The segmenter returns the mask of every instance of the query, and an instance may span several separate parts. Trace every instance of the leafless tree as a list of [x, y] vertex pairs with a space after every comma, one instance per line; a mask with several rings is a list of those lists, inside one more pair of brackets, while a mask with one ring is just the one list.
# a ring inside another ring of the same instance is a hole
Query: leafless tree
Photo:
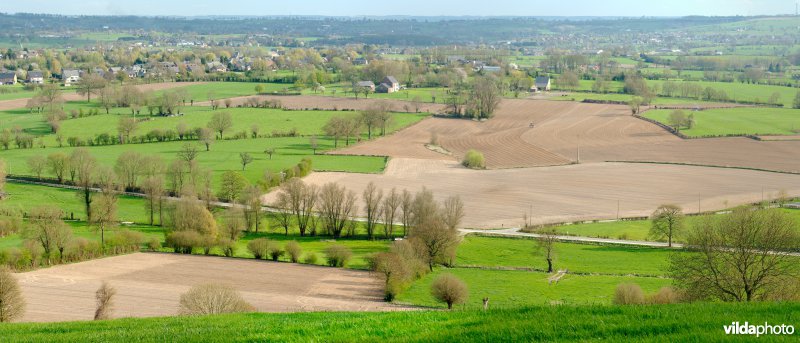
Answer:
[[370, 240], [374, 239], [374, 233], [377, 226], [378, 219], [380, 218], [380, 206], [383, 196], [383, 191], [377, 188], [373, 182], [370, 182], [363, 192], [362, 199], [364, 202], [364, 209], [366, 216], [366, 223], [367, 235]]
[[319, 209], [320, 215], [323, 225], [329, 234], [333, 235], [335, 238], [339, 238], [349, 220], [357, 215], [356, 202], [356, 194], [352, 191], [348, 191], [346, 188], [335, 183], [327, 183], [320, 189], [319, 200], [320, 204]]
[[188, 164], [186, 165], [191, 165], [196, 158], [198, 154], [197, 148], [192, 144], [186, 142], [178, 153], [178, 157], [183, 160]]
[[552, 231], [543, 231], [539, 232], [540, 236], [536, 239], [537, 245], [535, 253], [542, 255], [545, 259], [548, 265], [547, 270], [548, 273], [552, 273], [554, 269], [554, 264], [556, 244], [558, 240], [556, 233]]
[[89, 74], [82, 77], [80, 82], [78, 82], [77, 87], [77, 92], [78, 94], [87, 96], [87, 102], [91, 102], [91, 95], [96, 94], [107, 84], [106, 80], [102, 77], [96, 74]]
[[433, 271], [433, 267], [437, 264], [442, 263], [446, 263], [451, 256], [460, 241], [460, 239], [457, 231], [449, 229], [438, 217], [434, 216], [425, 219], [425, 220], [416, 224], [411, 232], [410, 239], [418, 247], [420, 252], [428, 266], [430, 271]]
[[132, 190], [138, 186], [138, 179], [142, 172], [144, 165], [143, 161], [144, 157], [138, 152], [128, 150], [119, 155], [114, 166], [114, 171], [119, 178], [122, 185], [125, 189]]
[[242, 166], [242, 170], [244, 171], [246, 167], [246, 165], [251, 163], [253, 162], [253, 158], [250, 154], [246, 152], [243, 152], [239, 154], [240, 158], [240, 162]]
[[442, 219], [447, 227], [452, 230], [456, 230], [461, 223], [465, 215], [463, 202], [462, 202], [460, 197], [456, 195], [447, 198], [444, 202], [442, 208]]
[[67, 243], [72, 236], [72, 231], [62, 220], [62, 211], [58, 207], [45, 205], [35, 207], [28, 212], [28, 224], [22, 232], [22, 237], [36, 241], [44, 249], [44, 253], [49, 261], [53, 256], [54, 249], [60, 252], [59, 259], [63, 258], [63, 252]]
[[61, 152], [51, 153], [47, 158], [47, 162], [50, 172], [55, 175], [59, 183], [63, 183], [65, 179], [67, 173], [69, 169], [69, 157], [65, 154]]
[[223, 138], [224, 131], [228, 130], [233, 126], [232, 117], [230, 113], [226, 112], [218, 112], [213, 114], [210, 120], [207, 125], [207, 127], [219, 133], [219, 139]]
[[119, 119], [117, 129], [123, 144], [128, 143], [132, 134], [138, 129], [138, 123], [134, 118], [124, 117]]
[[398, 209], [401, 205], [402, 201], [402, 194], [397, 192], [396, 188], [393, 188], [385, 197], [381, 206], [381, 213], [383, 217], [384, 227], [384, 234], [387, 239], [390, 239], [394, 234], [394, 223]]
[[756, 301], [780, 297], [787, 284], [797, 284], [800, 271], [796, 260], [789, 251], [796, 250], [800, 241], [794, 220], [787, 214], [778, 209], [760, 209], [743, 207], [734, 210], [731, 214], [704, 218], [687, 234], [687, 245], [692, 253], [677, 253], [672, 256], [670, 264], [670, 273], [677, 287], [691, 299], [709, 299], [727, 301]]
[[70, 166], [74, 172], [76, 185], [80, 188], [80, 193], [83, 199], [88, 222], [92, 222], [92, 197], [93, 193], [91, 189], [95, 181], [95, 177], [96, 161], [85, 148], [78, 148], [71, 153], [70, 158]]
[[240, 237], [247, 226], [244, 220], [244, 211], [238, 207], [230, 207], [224, 211], [220, 218], [220, 234], [232, 242], [236, 242]]
[[46, 168], [47, 168], [48, 162], [45, 156], [41, 155], [34, 155], [27, 158], [26, 163], [30, 172], [34, 174], [38, 179], [42, 180], [42, 175]]
[[403, 235], [404, 237], [408, 235], [408, 229], [411, 226], [413, 217], [413, 198], [411, 194], [408, 190], [404, 189], [401, 196], [401, 201], [400, 206], [401, 212], [401, 216], [403, 228]]
[[215, 134], [211, 129], [207, 128], [201, 128], [198, 132], [198, 138], [200, 142], [204, 144], [206, 148], [206, 151], [210, 151], [210, 147], [214, 142], [216, 140], [216, 136]]
[[93, 226], [101, 235], [101, 246], [105, 248], [105, 235], [106, 231], [111, 229], [118, 225], [117, 213], [118, 207], [118, 201], [119, 185], [115, 175], [111, 170], [106, 169], [98, 172], [98, 181], [100, 188], [100, 195], [97, 201], [93, 202], [91, 206], [93, 215], [89, 221]]
[[252, 185], [248, 185], [243, 190], [239, 199], [244, 208], [243, 215], [247, 229], [254, 228], [255, 232], [258, 233], [260, 228], [262, 204], [261, 199], [261, 191], [258, 186]]
[[148, 214], [150, 226], [154, 225], [154, 221], [155, 213], [158, 212], [159, 221], [159, 225], [163, 225], [163, 203], [165, 198], [164, 177], [159, 175], [149, 177], [143, 182], [142, 191], [144, 192], [146, 200], [146, 209]]

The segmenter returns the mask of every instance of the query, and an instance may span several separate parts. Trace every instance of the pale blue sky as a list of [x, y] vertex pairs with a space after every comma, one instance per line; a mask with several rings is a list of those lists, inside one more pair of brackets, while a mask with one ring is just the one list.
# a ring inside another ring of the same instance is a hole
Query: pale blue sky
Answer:
[[641, 0], [504, 0], [482, 1], [458, 0], [348, 0], [344, 1], [324, 0], [236, 0], [227, 2], [216, 0], [149, 0], [127, 1], [91, 0], [0, 0], [0, 12], [10, 13], [23, 12], [69, 14], [124, 15], [183, 15], [187, 16], [210, 15], [312, 15], [347, 16], [372, 15], [459, 16], [485, 16], [502, 15], [525, 16], [663, 16], [708, 15], [724, 16], [731, 15], [765, 15], [794, 13], [796, 0], [679, 0], [663, 1]]

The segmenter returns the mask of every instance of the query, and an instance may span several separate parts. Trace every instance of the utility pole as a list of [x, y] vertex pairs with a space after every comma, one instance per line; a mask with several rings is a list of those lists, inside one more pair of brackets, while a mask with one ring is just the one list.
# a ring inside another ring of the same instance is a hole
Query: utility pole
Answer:
[[701, 193], [698, 193], [698, 214], [702, 213], [701, 208]]
[[578, 134], [577, 137], [576, 157], [576, 163], [579, 164], [580, 164], [580, 134]]
[[618, 200], [617, 203], [617, 212], [616, 219], [619, 220], [620, 218], [620, 200]]

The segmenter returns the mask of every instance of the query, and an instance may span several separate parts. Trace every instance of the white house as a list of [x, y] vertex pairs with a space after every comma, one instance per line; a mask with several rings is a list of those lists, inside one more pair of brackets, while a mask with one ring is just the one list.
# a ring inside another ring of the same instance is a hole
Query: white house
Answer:
[[63, 80], [65, 86], [71, 86], [71, 84], [78, 82], [81, 80], [81, 74], [79, 70], [63, 70], [62, 73], [62, 82]]

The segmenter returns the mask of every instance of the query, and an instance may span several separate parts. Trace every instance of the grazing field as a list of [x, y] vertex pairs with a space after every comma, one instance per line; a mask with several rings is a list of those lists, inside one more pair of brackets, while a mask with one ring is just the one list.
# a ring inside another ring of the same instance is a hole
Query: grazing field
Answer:
[[[627, 341], [650, 342], [681, 341], [720, 341], [726, 338], [722, 326], [736, 320], [754, 323], [797, 323], [800, 305], [789, 303], [751, 303], [745, 304], [701, 303], [692, 304], [641, 306], [542, 306], [470, 311], [402, 311], [374, 313], [343, 313], [339, 312], [274, 314], [248, 314], [132, 319], [106, 321], [36, 324], [0, 324], [0, 336], [15, 342], [68, 342], [91, 341], [161, 342], [173, 340], [190, 341], [275, 341], [297, 342], [316, 341], [341, 342], [345, 341], [390, 342], [408, 341], [417, 342], [446, 341], [470, 342], [505, 341], [510, 337], [522, 341]], [[765, 339], [790, 341], [793, 337], [761, 336]]]
[[[690, 112], [694, 117], [696, 123], [693, 128], [680, 130], [684, 134], [693, 137], [740, 134], [741, 135], [790, 135], [797, 134], [796, 130], [800, 130], [800, 111], [791, 109], [761, 108], [733, 108], [729, 109], [716, 109]], [[669, 125], [669, 116], [672, 110], [652, 110], [645, 112], [644, 116]]]
[[[163, 90], [202, 84], [202, 82], [166, 82], [162, 83], [140, 84], [136, 87], [143, 91], [161, 91]], [[3, 111], [16, 109], [20, 109], [25, 107], [29, 98], [36, 94], [32, 93], [24, 98], [18, 98], [11, 100], [6, 100], [0, 101], [0, 111]], [[76, 101], [85, 100], [86, 98], [67, 88], [63, 93], [63, 99], [66, 101]]]
[[[255, 98], [260, 100], [279, 101], [282, 107], [289, 109], [302, 109], [345, 110], [364, 110], [377, 103], [386, 103], [390, 105], [394, 111], [419, 112], [437, 113], [445, 107], [443, 105], [430, 103], [404, 101], [393, 99], [362, 98], [356, 99], [352, 97], [336, 97], [317, 95], [297, 95], [291, 96], [269, 95], [260, 95], [256, 96], [247, 96], [230, 98], [232, 106], [238, 106], [246, 103], [248, 99]], [[194, 104], [196, 106], [208, 106], [211, 102], [202, 102]]]
[[784, 189], [791, 195], [800, 195], [800, 176], [796, 175], [734, 169], [673, 165], [612, 163], [596, 163], [551, 167], [492, 170], [472, 170], [462, 167], [454, 161], [445, 161], [396, 158], [390, 160], [384, 175], [356, 175], [345, 173], [314, 173], [306, 178], [307, 182], [315, 184], [338, 182], [359, 194], [370, 181], [386, 191], [394, 187], [416, 191], [425, 186], [440, 199], [458, 194], [465, 203], [466, 215], [462, 226], [476, 228], [519, 227], [523, 222], [523, 215], [529, 213], [537, 224], [582, 220], [603, 219], [649, 215], [657, 207], [665, 203], [679, 204], [688, 212], [704, 211], [723, 209], [734, 205], [761, 201], [763, 194], [773, 194]]
[[23, 321], [91, 320], [95, 310], [94, 293], [104, 280], [117, 289], [114, 317], [144, 317], [173, 315], [177, 313], [179, 296], [195, 285], [214, 282], [230, 285], [241, 293], [244, 299], [261, 311], [278, 312], [317, 311], [364, 311], [390, 310], [396, 307], [382, 301], [380, 282], [365, 272], [344, 269], [230, 258], [151, 253], [135, 253], [67, 265], [62, 265], [16, 275], [28, 304]]
[[671, 281], [665, 278], [625, 276], [589, 275], [566, 274], [558, 283], [549, 284], [548, 279], [552, 274], [538, 272], [476, 269], [472, 268], [451, 268], [436, 270], [415, 283], [397, 298], [396, 302], [442, 308], [447, 306], [436, 301], [430, 293], [431, 283], [439, 276], [447, 273], [455, 275], [466, 283], [470, 292], [467, 304], [456, 306], [465, 309], [478, 309], [482, 307], [482, 298], [489, 297], [491, 306], [501, 308], [564, 304], [574, 305], [601, 304], [607, 305], [612, 303], [615, 288], [621, 283], [636, 283], [647, 293], [653, 293], [662, 287], [670, 285]]

